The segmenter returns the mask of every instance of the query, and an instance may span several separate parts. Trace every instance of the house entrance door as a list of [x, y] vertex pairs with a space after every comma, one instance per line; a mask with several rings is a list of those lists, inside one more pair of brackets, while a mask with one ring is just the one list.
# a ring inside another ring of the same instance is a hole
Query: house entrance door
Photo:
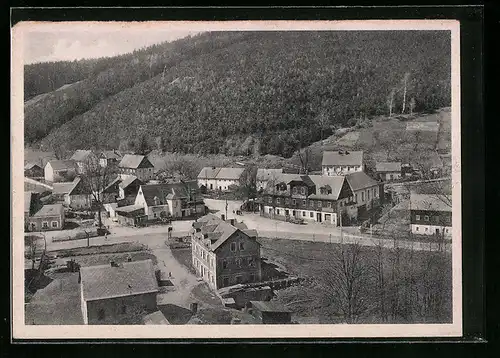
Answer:
[[439, 235], [440, 233], [440, 231], [437, 227], [436, 229], [436, 235]]
[[318, 222], [322, 222], [322, 218], [321, 213], [317, 213], [317, 220]]

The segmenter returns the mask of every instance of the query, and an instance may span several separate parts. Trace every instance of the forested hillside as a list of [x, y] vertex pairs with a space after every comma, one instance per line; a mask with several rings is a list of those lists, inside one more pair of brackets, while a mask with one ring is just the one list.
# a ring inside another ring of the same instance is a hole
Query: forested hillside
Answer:
[[236, 33], [208, 33], [157, 46], [101, 64], [105, 70], [96, 75], [91, 73], [74, 85], [48, 94], [25, 105], [25, 134], [27, 142], [51, 148], [136, 148], [144, 145], [174, 152], [242, 154], [275, 154], [291, 156], [294, 151], [331, 134], [335, 128], [341, 127], [358, 118], [369, 118], [376, 115], [405, 112], [435, 109], [450, 105], [450, 33], [417, 32], [240, 32]]

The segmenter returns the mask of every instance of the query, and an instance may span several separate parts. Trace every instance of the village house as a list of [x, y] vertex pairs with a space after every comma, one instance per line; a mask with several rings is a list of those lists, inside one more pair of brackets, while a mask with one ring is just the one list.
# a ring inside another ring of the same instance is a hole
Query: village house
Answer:
[[79, 277], [81, 297], [81, 308], [85, 324], [118, 324], [127, 318], [132, 320], [136, 316], [143, 317], [157, 310], [157, 294], [159, 289], [152, 260], [147, 260], [118, 263], [112, 262], [106, 265], [81, 267]]
[[386, 181], [398, 180], [401, 179], [402, 172], [401, 171], [401, 162], [377, 162], [375, 166], [375, 171], [377, 175], [381, 180]]
[[140, 155], [125, 154], [118, 165], [118, 171], [123, 180], [128, 176], [133, 176], [137, 177], [140, 181], [146, 182], [154, 178], [154, 165], [150, 162], [146, 156]]
[[322, 173], [329, 176], [336, 175], [344, 175], [350, 173], [356, 172], [360, 172], [364, 171], [363, 156], [363, 151], [354, 151], [340, 150], [338, 151], [324, 151], [322, 159]]
[[145, 184], [145, 183], [136, 177], [131, 175], [123, 178], [119, 184], [119, 193], [118, 198], [121, 199], [129, 198], [133, 197], [135, 202], [135, 197], [136, 197], [139, 190], [140, 186]]
[[72, 160], [53, 160], [46, 163], [44, 170], [44, 175], [45, 181], [52, 182], [71, 182], [76, 176], [77, 172], [77, 168], [76, 163]]
[[74, 161], [76, 165], [77, 169], [77, 174], [83, 174], [86, 172], [88, 164], [89, 163], [96, 158], [95, 154], [90, 150], [76, 150], [70, 159]]
[[99, 164], [103, 167], [118, 167], [118, 165], [123, 157], [120, 152], [119, 152], [115, 150], [110, 150], [108, 151], [103, 151], [99, 154], [98, 159], [99, 157]]
[[357, 216], [357, 207], [354, 201], [354, 195], [350, 185], [344, 176], [305, 175], [289, 174], [282, 174], [276, 181], [266, 186], [262, 195], [260, 212], [262, 216], [283, 220], [289, 217], [308, 221], [325, 222], [336, 226], [341, 225], [340, 219], [341, 214], [348, 219], [355, 219]]
[[253, 316], [258, 319], [259, 323], [264, 324], [290, 324], [292, 311], [281, 304], [277, 302], [273, 301], [249, 301], [246, 306], [246, 311], [250, 313]]
[[134, 205], [139, 206], [144, 208], [144, 213], [150, 220], [165, 217], [179, 218], [184, 217], [190, 217], [196, 214], [203, 214], [205, 210], [205, 206], [196, 181], [184, 181], [186, 182], [167, 183], [157, 184], [141, 185], [137, 194]]
[[451, 197], [450, 195], [432, 194], [421, 194], [411, 193], [409, 202], [411, 227], [412, 234], [451, 238], [452, 232], [452, 214]]
[[262, 277], [261, 264], [260, 244], [257, 240], [257, 234], [255, 230], [250, 230], [233, 219], [227, 221], [212, 214], [208, 214], [192, 224], [193, 225], [191, 245], [192, 255], [192, 264], [198, 274], [212, 289], [217, 290], [223, 287], [246, 283], [260, 282]]
[[63, 228], [65, 219], [64, 209], [61, 204], [51, 204], [43, 205], [38, 199], [36, 193], [26, 192], [24, 201], [25, 205], [24, 213], [25, 225], [25, 231], [39, 231], [60, 230]]
[[231, 187], [240, 185], [240, 179], [245, 169], [243, 168], [214, 167], [204, 167], [200, 172], [197, 178], [198, 180], [198, 184], [200, 187], [204, 187], [209, 190], [213, 190], [226, 191], [231, 190]]
[[354, 195], [354, 201], [356, 204], [358, 212], [358, 219], [362, 220], [366, 219], [366, 215], [374, 208], [379, 207], [382, 202], [382, 198], [384, 191], [383, 184], [373, 179], [364, 172], [357, 172], [346, 175], [345, 177]]
[[263, 190], [266, 186], [268, 182], [275, 182], [277, 178], [278, 177], [283, 173], [283, 169], [265, 169], [259, 168], [257, 169], [256, 180], [256, 186], [258, 191]]
[[39, 165], [32, 163], [27, 163], [24, 167], [24, 176], [30, 178], [43, 178], [44, 176], [44, 169], [39, 166]]
[[64, 205], [73, 209], [84, 210], [89, 210], [92, 204], [93, 198], [90, 188], [86, 187], [80, 177], [76, 177], [73, 182], [67, 183], [54, 183], [53, 195], [63, 201]]

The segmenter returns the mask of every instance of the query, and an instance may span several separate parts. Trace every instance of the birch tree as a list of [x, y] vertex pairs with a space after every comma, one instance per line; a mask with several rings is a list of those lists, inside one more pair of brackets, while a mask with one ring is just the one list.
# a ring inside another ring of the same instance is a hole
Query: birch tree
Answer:
[[387, 98], [387, 104], [389, 112], [389, 117], [392, 117], [394, 107], [394, 103], [395, 95], [396, 92], [394, 88], [392, 88]]
[[408, 82], [410, 74], [409, 72], [406, 72], [403, 79], [403, 95], [402, 108], [402, 112], [400, 113], [404, 114], [405, 113], [406, 105], [407, 90]]

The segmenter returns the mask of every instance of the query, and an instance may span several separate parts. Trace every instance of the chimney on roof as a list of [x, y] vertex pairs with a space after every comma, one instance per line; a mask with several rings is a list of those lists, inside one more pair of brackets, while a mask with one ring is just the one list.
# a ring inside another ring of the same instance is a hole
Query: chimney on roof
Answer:
[[224, 222], [225, 220], [225, 215], [223, 214], [221, 214], [221, 218]]

